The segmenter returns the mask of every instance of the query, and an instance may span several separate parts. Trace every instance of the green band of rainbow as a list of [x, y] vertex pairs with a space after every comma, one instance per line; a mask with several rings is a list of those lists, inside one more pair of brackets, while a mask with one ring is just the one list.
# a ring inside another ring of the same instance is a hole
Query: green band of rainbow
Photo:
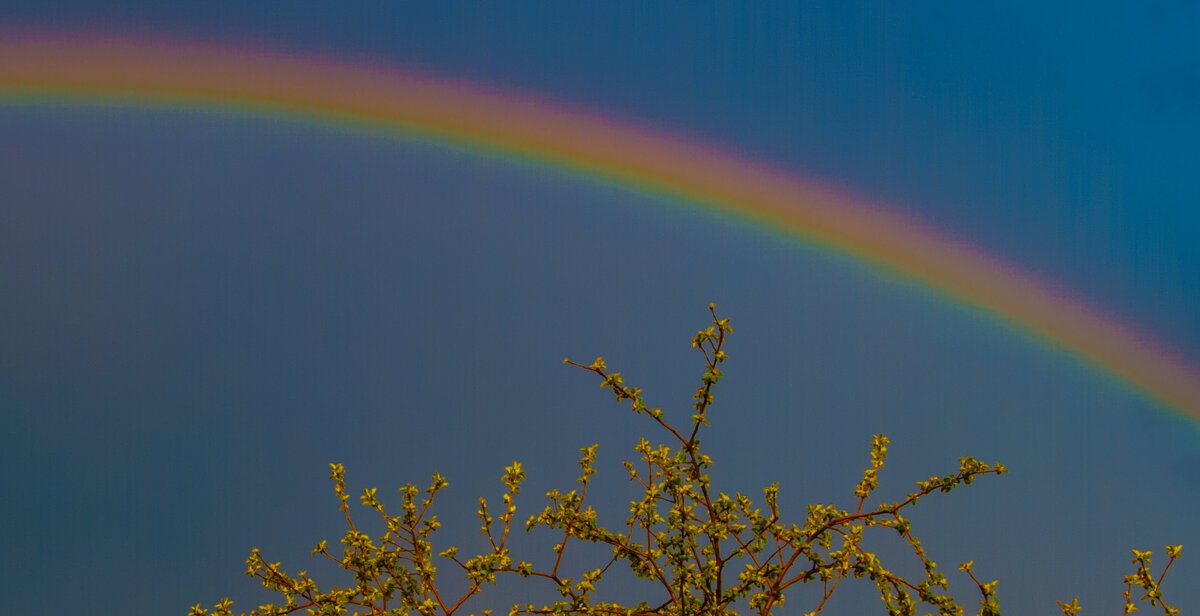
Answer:
[[427, 77], [419, 77], [371, 67], [335, 64], [312, 59], [210, 47], [120, 39], [28, 37], [0, 41], [0, 100], [74, 99], [251, 109], [330, 122], [347, 122], [459, 144], [597, 176], [748, 219], [834, 251], [845, 253], [982, 310], [1115, 376], [1158, 403], [1200, 422], [1200, 371], [1126, 327], [1114, 323], [1051, 287], [898, 215], [721, 152], [640, 128], [518, 97], [503, 95]]

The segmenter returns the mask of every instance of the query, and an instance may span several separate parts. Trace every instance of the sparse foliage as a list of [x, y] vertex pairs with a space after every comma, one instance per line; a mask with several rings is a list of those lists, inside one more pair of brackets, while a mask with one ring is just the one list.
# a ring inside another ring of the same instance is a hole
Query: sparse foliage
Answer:
[[[322, 590], [303, 570], [293, 577], [252, 549], [245, 572], [284, 597], [282, 605], [261, 605], [249, 615], [276, 616], [301, 612], [317, 615], [345, 614], [451, 616], [503, 574], [540, 579], [553, 587], [560, 599], [548, 604], [512, 605], [508, 614], [647, 616], [736, 615], [742, 609], [763, 616], [775, 613], [795, 584], [815, 584], [822, 592], [806, 614], [819, 614], [846, 578], [866, 578], [873, 581], [888, 615], [913, 615], [921, 603], [946, 616], [965, 614], [938, 565], [927, 555], [906, 514], [911, 505], [936, 492], [947, 493], [981, 476], [1006, 474], [1005, 466], [960, 457], [957, 471], [916, 483], [916, 490], [897, 502], [870, 503], [886, 459], [889, 441], [883, 434], [872, 437], [869, 465], [853, 490], [852, 510], [824, 504], [809, 505], [801, 522], [786, 522], [778, 506], [778, 483], [764, 488], [761, 507], [741, 493], [728, 494], [713, 486], [708, 470], [714, 461], [701, 451], [700, 432], [708, 423], [716, 386], [721, 379], [730, 320], [719, 318], [711, 304], [712, 325], [694, 335], [691, 343], [704, 357], [704, 369], [687, 425], [671, 424], [662, 410], [646, 405], [640, 389], [628, 385], [599, 358], [587, 365], [568, 360], [564, 362], [595, 374], [619, 402], [628, 402], [634, 413], [646, 415], [669, 436], [663, 445], [642, 438], [635, 448], [640, 460], [622, 463], [639, 490], [623, 526], [612, 530], [599, 525], [596, 511], [586, 503], [598, 445], [581, 448], [579, 489], [547, 492], [548, 504], [524, 523], [526, 533], [542, 527], [561, 536], [548, 563], [537, 565], [510, 557], [516, 503], [526, 473], [518, 461], [505, 468], [501, 480], [505, 488], [498, 513], [481, 497], [477, 514], [488, 548], [467, 559], [453, 546], [436, 553], [466, 576], [466, 589], [451, 597], [439, 583], [432, 537], [441, 525], [431, 510], [435, 496], [449, 484], [437, 473], [423, 493], [410, 483], [401, 488], [401, 513], [391, 516], [369, 487], [358, 500], [381, 517], [387, 533], [374, 539], [358, 529], [350, 513], [342, 464], [331, 464], [330, 478], [348, 527], [338, 557], [323, 540], [312, 550], [353, 575], [353, 585]], [[1180, 546], [1167, 546], [1168, 562], [1156, 580], [1150, 573], [1151, 553], [1134, 550], [1135, 573], [1125, 577], [1125, 615], [1136, 611], [1133, 587], [1144, 590], [1142, 600], [1172, 616], [1180, 611], [1162, 601], [1161, 581], [1180, 554]], [[635, 576], [659, 588], [660, 603], [628, 605], [602, 599], [599, 589], [609, 568], [623, 560]], [[869, 529], [887, 529], [907, 541], [924, 574], [909, 580], [895, 573], [863, 544]], [[602, 544], [612, 550], [608, 560], [574, 577], [563, 572], [563, 556], [571, 542]], [[959, 565], [979, 590], [979, 616], [999, 616], [997, 581], [980, 582], [970, 561]], [[225, 598], [210, 609], [193, 606], [189, 616], [232, 616], [232, 602]], [[1065, 616], [1073, 616], [1082, 608], [1075, 601], [1059, 604]]]

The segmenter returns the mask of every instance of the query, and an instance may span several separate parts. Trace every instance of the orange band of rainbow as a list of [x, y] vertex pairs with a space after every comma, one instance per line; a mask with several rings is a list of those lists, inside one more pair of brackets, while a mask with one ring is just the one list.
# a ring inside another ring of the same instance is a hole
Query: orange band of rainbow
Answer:
[[862, 260], [978, 308], [1121, 379], [1150, 398], [1200, 422], [1200, 371], [1128, 328], [1119, 325], [1051, 287], [900, 216], [716, 150], [596, 116], [427, 77], [418, 77], [381, 69], [264, 53], [123, 39], [26, 37], [0, 41], [0, 100], [85, 99], [131, 104], [195, 105], [307, 117], [318, 121], [351, 123], [535, 160], [548, 165], [597, 176], [744, 218]]

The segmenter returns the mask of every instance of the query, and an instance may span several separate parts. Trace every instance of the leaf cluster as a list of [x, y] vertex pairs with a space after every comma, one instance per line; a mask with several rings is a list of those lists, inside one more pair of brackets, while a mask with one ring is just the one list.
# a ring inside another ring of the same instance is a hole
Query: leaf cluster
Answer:
[[[370, 487], [358, 499], [382, 518], [387, 532], [376, 539], [358, 530], [350, 512], [342, 464], [331, 464], [330, 478], [347, 524], [340, 555], [333, 554], [324, 540], [312, 550], [353, 575], [353, 584], [321, 590], [304, 570], [292, 577], [253, 548], [245, 572], [284, 597], [283, 603], [258, 606], [250, 616], [369, 614], [411, 614], [452, 616], [504, 574], [544, 580], [559, 597], [549, 604], [512, 605], [507, 613], [564, 616], [736, 616], [740, 609], [761, 616], [776, 613], [794, 585], [813, 584], [821, 591], [805, 614], [820, 614], [843, 581], [851, 578], [872, 580], [888, 615], [914, 615], [922, 603], [944, 616], [961, 616], [966, 612], [951, 593], [948, 579], [926, 553], [906, 514], [920, 499], [970, 484], [980, 476], [1006, 474], [1004, 465], [963, 457], [954, 472], [916, 482], [916, 489], [897, 502], [871, 502], [887, 457], [888, 438], [879, 434], [872, 437], [868, 466], [855, 486], [849, 509], [827, 504], [809, 504], [802, 520], [786, 521], [778, 505], [779, 484], [764, 487], [758, 506], [749, 496], [718, 490], [709, 473], [714, 461], [701, 450], [700, 432], [708, 423], [716, 386], [722, 378], [731, 320], [719, 317], [710, 303], [711, 325], [694, 336], [691, 343], [703, 356], [704, 370], [694, 396], [690, 421], [680, 426], [669, 422], [663, 410], [647, 405], [640, 389], [627, 385], [619, 372], [610, 371], [601, 357], [586, 365], [566, 359], [566, 363], [595, 374], [617, 400], [647, 417], [665, 433], [667, 443], [654, 444], [642, 437], [635, 448], [639, 460], [622, 463], [639, 494], [630, 503], [624, 526], [609, 529], [599, 524], [597, 512], [587, 502], [598, 445], [581, 448], [579, 487], [568, 491], [550, 490], [545, 508], [525, 521], [525, 532], [544, 529], [560, 537], [543, 565], [512, 558], [509, 547], [524, 471], [519, 461], [505, 468], [501, 480], [505, 488], [498, 510], [480, 497], [477, 515], [487, 549], [466, 559], [451, 545], [436, 554], [466, 578], [466, 589], [450, 597], [439, 584], [432, 537], [441, 525], [431, 510], [435, 496], [449, 484], [437, 473], [423, 492], [411, 484], [401, 487], [401, 513], [391, 516]], [[1179, 612], [1162, 601], [1161, 580], [1179, 554], [1180, 546], [1167, 546], [1169, 561], [1157, 580], [1149, 574], [1150, 553], [1134, 551], [1137, 571], [1126, 578], [1126, 615], [1137, 610], [1131, 599], [1134, 585], [1144, 591], [1142, 598], [1171, 616]], [[658, 590], [659, 602], [630, 605], [606, 598], [601, 591], [607, 572], [619, 562]], [[872, 529], [898, 535], [908, 544], [923, 573], [910, 580], [894, 572], [864, 541]], [[612, 552], [606, 561], [572, 575], [564, 570], [563, 555], [573, 541], [605, 546]], [[981, 582], [969, 562], [958, 565], [980, 592], [979, 616], [999, 616], [996, 581]], [[232, 602], [225, 598], [210, 610], [193, 606], [189, 616], [232, 616]], [[1080, 610], [1076, 601], [1059, 603], [1065, 615], [1072, 616]]]

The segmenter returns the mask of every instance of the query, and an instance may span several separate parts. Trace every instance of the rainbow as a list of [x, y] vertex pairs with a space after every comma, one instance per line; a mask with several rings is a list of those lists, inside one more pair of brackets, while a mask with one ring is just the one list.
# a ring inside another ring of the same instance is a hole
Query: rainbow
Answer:
[[507, 95], [436, 78], [294, 56], [144, 40], [85, 37], [23, 36], [0, 41], [0, 101], [82, 100], [113, 104], [188, 106], [241, 110], [353, 125], [456, 144], [595, 176], [736, 216], [866, 262], [897, 276], [926, 285], [951, 299], [983, 310], [1009, 325], [1114, 376], [1157, 403], [1200, 423], [1200, 371], [1148, 338], [1110, 320], [1051, 286], [894, 213], [704, 145], [520, 96]]

